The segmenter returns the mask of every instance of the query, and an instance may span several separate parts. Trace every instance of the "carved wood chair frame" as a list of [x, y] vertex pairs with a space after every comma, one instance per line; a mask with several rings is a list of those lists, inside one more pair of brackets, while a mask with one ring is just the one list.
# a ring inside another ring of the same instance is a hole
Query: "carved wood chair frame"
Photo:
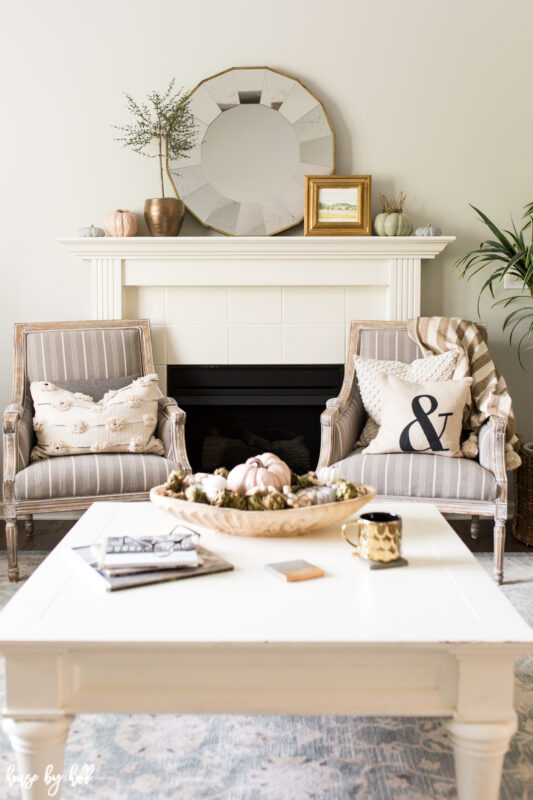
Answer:
[[[428, 498], [385, 496], [381, 495], [382, 499], [401, 500], [434, 504], [443, 513], [456, 513], [471, 515], [471, 537], [476, 540], [479, 535], [479, 516], [492, 517], [494, 521], [494, 579], [500, 584], [503, 579], [503, 568], [505, 541], [505, 524], [508, 513], [508, 483], [505, 462], [505, 442], [506, 420], [500, 416], [493, 416], [485, 423], [489, 428], [492, 439], [489, 468], [495, 479], [497, 487], [495, 499], [491, 500], [467, 500], [443, 498]], [[353, 356], [360, 353], [360, 332], [365, 329], [386, 329], [407, 330], [407, 321], [367, 321], [351, 321], [350, 336], [343, 383], [338, 397], [328, 401], [326, 410], [321, 414], [321, 445], [318, 466], [328, 466], [339, 459], [339, 441], [343, 415], [349, 413], [350, 405], [359, 394]], [[486, 324], [478, 323], [479, 327], [487, 342]], [[340, 457], [347, 457], [348, 451]]]
[[[43, 331], [124, 328], [137, 329], [139, 333], [143, 375], [155, 373], [149, 321], [145, 319], [129, 320], [119, 319], [115, 320], [97, 320], [74, 322], [18, 323], [14, 325], [14, 355], [12, 401], [5, 411], [3, 418], [3, 494], [8, 560], [8, 573], [10, 582], [19, 579], [18, 558], [18, 541], [17, 518], [24, 515], [26, 535], [32, 536], [33, 530], [33, 513], [86, 510], [94, 501], [141, 501], [149, 499], [148, 491], [77, 497], [64, 497], [17, 501], [15, 489], [18, 459], [18, 428], [25, 407], [27, 386], [26, 371], [26, 337], [30, 333]], [[172, 422], [171, 431], [173, 450], [182, 469], [190, 472], [185, 442], [185, 412], [179, 408], [173, 399], [166, 398], [167, 402], [160, 403], [158, 411], [158, 425], [164, 417]]]

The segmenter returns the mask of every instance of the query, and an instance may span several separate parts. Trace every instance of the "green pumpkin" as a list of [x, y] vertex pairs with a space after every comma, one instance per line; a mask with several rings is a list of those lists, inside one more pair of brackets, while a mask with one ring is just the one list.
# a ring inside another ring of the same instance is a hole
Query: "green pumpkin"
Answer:
[[382, 208], [382, 213], [378, 214], [374, 221], [374, 227], [375, 233], [379, 236], [407, 236], [412, 233], [413, 227], [408, 217], [403, 211], [403, 204], [406, 198], [404, 193], [401, 191], [397, 198], [391, 197], [389, 198], [382, 194], [379, 195]]
[[374, 227], [375, 233], [379, 236], [407, 236], [411, 234], [413, 230], [413, 226], [408, 217], [405, 213], [389, 212], [384, 212], [377, 215], [374, 221]]
[[415, 231], [416, 236], [441, 236], [441, 229], [428, 223], [426, 226], [418, 227]]

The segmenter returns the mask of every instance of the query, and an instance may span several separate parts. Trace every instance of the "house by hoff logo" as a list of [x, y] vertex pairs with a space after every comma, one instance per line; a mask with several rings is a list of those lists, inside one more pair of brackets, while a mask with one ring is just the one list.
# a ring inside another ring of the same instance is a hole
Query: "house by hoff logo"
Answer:
[[31, 789], [34, 785], [41, 781], [47, 789], [47, 796], [54, 797], [58, 795], [62, 785], [68, 784], [72, 787], [84, 785], [88, 785], [94, 776], [96, 764], [82, 764], [84, 765], [73, 764], [67, 774], [55, 771], [53, 764], [48, 764], [43, 775], [33, 774], [17, 774], [16, 767], [12, 764], [6, 769], [6, 782], [10, 787], [17, 786], [26, 791]]
[[[440, 413], [436, 416], [445, 418], [440, 433], [438, 433], [430, 419], [430, 415], [438, 409], [438, 401], [434, 396], [426, 394], [414, 397], [411, 404], [415, 419], [406, 426], [400, 434], [399, 445], [401, 450], [405, 452], [424, 452], [428, 451], [439, 452], [444, 452], [450, 449], [444, 447], [440, 441], [445, 431], [448, 419], [454, 412], [450, 412]], [[417, 425], [419, 425], [428, 443], [428, 447], [417, 449], [412, 446], [410, 437], [412, 428]], [[429, 408], [424, 410], [421, 400], [429, 400]]]

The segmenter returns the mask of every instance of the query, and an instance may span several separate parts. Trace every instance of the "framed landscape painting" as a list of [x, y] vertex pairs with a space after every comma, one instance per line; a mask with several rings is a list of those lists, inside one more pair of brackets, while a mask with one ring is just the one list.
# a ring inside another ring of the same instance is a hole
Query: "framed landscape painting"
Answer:
[[367, 175], [358, 176], [352, 175], [329, 176], [319, 175], [306, 175], [305, 180], [305, 205], [304, 234], [309, 235], [371, 235], [371, 176]]

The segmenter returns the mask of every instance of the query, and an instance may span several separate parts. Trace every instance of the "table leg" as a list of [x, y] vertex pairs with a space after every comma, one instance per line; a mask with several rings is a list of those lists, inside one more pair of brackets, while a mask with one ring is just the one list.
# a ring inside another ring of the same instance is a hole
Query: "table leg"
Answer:
[[[64, 752], [70, 726], [74, 718], [73, 716], [65, 716], [57, 719], [39, 720], [20, 720], [7, 717], [3, 719], [2, 727], [9, 739], [16, 755], [17, 769], [16, 778], [21, 781], [21, 800], [44, 800], [51, 796], [50, 792], [54, 782], [54, 776], [62, 775]], [[61, 785], [53, 796], [57, 799], [61, 793]]]
[[510, 740], [517, 728], [516, 720], [502, 723], [470, 723], [452, 720], [447, 723], [454, 750], [458, 796], [459, 800], [498, 800], [504, 756], [508, 748]]

